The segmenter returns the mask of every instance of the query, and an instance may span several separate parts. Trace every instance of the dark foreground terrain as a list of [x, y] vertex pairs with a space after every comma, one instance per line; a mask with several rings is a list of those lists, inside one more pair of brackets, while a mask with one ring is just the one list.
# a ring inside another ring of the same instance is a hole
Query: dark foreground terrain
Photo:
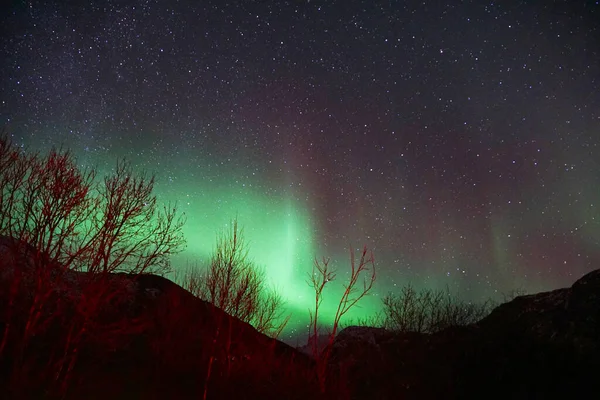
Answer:
[[395, 333], [376, 328], [354, 327], [341, 331], [336, 340], [332, 354], [332, 368], [344, 369], [351, 392], [358, 398], [399, 398], [433, 399], [462, 398], [525, 399], [576, 398], [600, 393], [600, 269], [584, 276], [569, 288], [519, 297], [494, 309], [491, 314], [474, 325], [451, 328], [435, 334]]
[[381, 328], [349, 327], [340, 332], [331, 349], [326, 390], [321, 392], [315, 374], [314, 360], [286, 344], [258, 333], [255, 329], [201, 300], [167, 279], [153, 275], [108, 274], [99, 276], [31, 265], [26, 247], [15, 248], [10, 240], [3, 238], [0, 242], [0, 370], [1, 398], [25, 399], [54, 398], [79, 399], [189, 399], [279, 399], [357, 399], [572, 398], [600, 392], [600, 269], [589, 273], [569, 288], [519, 297], [494, 309], [490, 315], [474, 325], [450, 328], [435, 334], [389, 332]]

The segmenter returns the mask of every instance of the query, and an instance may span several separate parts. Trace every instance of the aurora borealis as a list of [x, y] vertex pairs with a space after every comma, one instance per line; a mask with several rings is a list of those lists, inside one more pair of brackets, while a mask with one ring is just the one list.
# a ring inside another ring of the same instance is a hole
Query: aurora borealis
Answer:
[[179, 1], [149, 0], [116, 2], [15, 1], [3, 10], [1, 19], [0, 120], [15, 141], [35, 150], [55, 145], [71, 148], [81, 164], [108, 170], [120, 156], [129, 159], [136, 168], [156, 173], [159, 201], [176, 201], [186, 216], [187, 250], [173, 261], [175, 266], [202, 265], [211, 252], [216, 232], [237, 216], [250, 244], [250, 254], [284, 296], [292, 315], [287, 336], [304, 332], [313, 298], [305, 281], [314, 257], [329, 256], [338, 268], [338, 281], [325, 298], [325, 318], [329, 318], [348, 266], [348, 247], [373, 249], [379, 274], [374, 292], [351, 317], [369, 316], [379, 307], [379, 296], [409, 282], [418, 287], [449, 287], [467, 299], [478, 300], [517, 288], [532, 292], [568, 286], [585, 273], [600, 266], [600, 28], [599, 1], [462, 2], [392, 1]]

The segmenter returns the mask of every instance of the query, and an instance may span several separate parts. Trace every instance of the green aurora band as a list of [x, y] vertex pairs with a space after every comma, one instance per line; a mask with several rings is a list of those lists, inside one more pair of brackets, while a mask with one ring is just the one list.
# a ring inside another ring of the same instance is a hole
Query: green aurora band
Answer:
[[[264, 268], [270, 286], [281, 294], [285, 302], [285, 315], [291, 316], [283, 335], [303, 334], [308, 331], [309, 309], [314, 311], [315, 303], [314, 292], [307, 282], [315, 257], [322, 257], [316, 253], [315, 238], [315, 228], [307, 208], [289, 195], [277, 197], [260, 193], [250, 187], [242, 191], [223, 187], [204, 188], [212, 196], [201, 196], [188, 203], [181, 204], [181, 194], [170, 190], [163, 192], [157, 183], [157, 195], [161, 201], [178, 201], [180, 207], [186, 214], [184, 233], [187, 240], [187, 250], [174, 258], [175, 275], [184, 267], [205, 268], [213, 251], [217, 233], [228, 226], [233, 218], [237, 218], [249, 249], [249, 256], [259, 268]], [[319, 314], [319, 322], [325, 331], [332, 325], [336, 312], [338, 303], [350, 270], [349, 252], [332, 257], [331, 264], [337, 271], [337, 279], [327, 286]], [[373, 315], [380, 302], [370, 297], [366, 297], [346, 315], [342, 322], [360, 319]]]
[[[187, 250], [173, 258], [174, 275], [169, 276], [175, 281], [177, 274], [187, 267], [205, 268], [214, 249], [217, 234], [236, 218], [243, 231], [250, 257], [259, 268], [264, 268], [271, 287], [282, 295], [285, 302], [285, 316], [291, 316], [282, 336], [302, 336], [308, 332], [309, 310], [315, 309], [315, 294], [307, 282], [316, 257], [331, 256], [331, 266], [336, 269], [337, 278], [326, 287], [319, 313], [319, 323], [325, 333], [332, 325], [339, 301], [350, 273], [350, 261], [349, 250], [339, 254], [318, 254], [316, 241], [317, 233], [307, 205], [301, 203], [292, 194], [274, 195], [258, 189], [262, 185], [254, 184], [235, 189], [215, 183], [194, 184], [194, 188], [202, 188], [202, 194], [185, 185], [179, 188], [160, 184], [165, 179], [157, 179], [156, 194], [161, 202], [176, 201], [180, 210], [184, 212], [187, 220], [183, 231], [187, 241]], [[380, 307], [381, 302], [372, 296], [367, 296], [344, 316], [341, 324], [367, 318], [375, 314]], [[358, 255], [359, 249], [354, 251]]]
[[[187, 153], [179, 159], [149, 157], [147, 152], [151, 145], [140, 146], [134, 151], [123, 146], [114, 145], [99, 154], [82, 151], [85, 145], [69, 146], [67, 140], [57, 134], [54, 145], [63, 149], [75, 148], [72, 152], [81, 168], [96, 167], [98, 180], [110, 174], [119, 159], [124, 159], [130, 163], [134, 172], [154, 174], [156, 178], [154, 193], [160, 204], [176, 204], [179, 212], [185, 214], [186, 221], [183, 231], [187, 244], [186, 249], [172, 258], [173, 272], [166, 277], [176, 281], [187, 268], [205, 268], [214, 249], [217, 234], [236, 218], [243, 231], [250, 257], [259, 268], [264, 268], [269, 285], [281, 294], [284, 300], [284, 317], [290, 317], [281, 338], [305, 338], [308, 333], [309, 311], [315, 309], [315, 293], [307, 282], [316, 258], [331, 257], [330, 266], [336, 269], [337, 278], [326, 286], [319, 312], [319, 325], [322, 332], [327, 332], [332, 326], [339, 302], [350, 273], [349, 249], [334, 250], [335, 254], [324, 254], [319, 251], [319, 232], [309, 210], [311, 206], [300, 201], [297, 193], [283, 191], [280, 187], [288, 187], [289, 176], [285, 173], [275, 180], [248, 173], [247, 169], [239, 166], [224, 166], [217, 171], [211, 170], [211, 166], [224, 164], [215, 158], [207, 157], [201, 165], [191, 163]], [[377, 294], [385, 284], [380, 277], [370, 294], [365, 297], [341, 319], [342, 325], [374, 316], [382, 307]], [[45, 154], [52, 144], [25, 143], [26, 148]], [[360, 248], [356, 247], [355, 254], [359, 254]]]

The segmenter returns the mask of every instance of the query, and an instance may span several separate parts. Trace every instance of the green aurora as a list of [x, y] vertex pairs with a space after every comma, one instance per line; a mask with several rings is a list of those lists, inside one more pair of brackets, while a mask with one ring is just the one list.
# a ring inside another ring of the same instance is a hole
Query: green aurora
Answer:
[[[225, 155], [208, 152], [201, 157], [193, 156], [194, 148], [178, 151], [179, 156], [162, 156], [159, 152], [173, 152], [161, 147], [164, 143], [151, 140], [135, 148], [109, 143], [103, 151], [87, 152], [85, 143], [72, 143], [58, 135], [54, 144], [71, 149], [82, 167], [96, 166], [99, 178], [110, 172], [118, 159], [127, 158], [135, 171], [156, 174], [155, 192], [160, 203], [176, 203], [178, 208], [187, 217], [184, 231], [188, 248], [173, 258], [174, 280], [188, 267], [203, 268], [207, 265], [218, 233], [236, 218], [243, 229], [251, 257], [259, 268], [264, 268], [270, 285], [281, 294], [285, 301], [285, 313], [290, 319], [282, 338], [298, 338], [306, 335], [309, 322], [309, 310], [314, 310], [314, 295], [307, 281], [315, 258], [331, 257], [331, 266], [337, 270], [337, 279], [326, 288], [320, 311], [320, 324], [323, 330], [330, 328], [350, 270], [348, 246], [352, 245], [357, 253], [364, 243], [374, 250], [377, 272], [377, 280], [370, 295], [362, 299], [342, 320], [342, 325], [376, 316], [382, 309], [380, 296], [409, 284], [417, 288], [442, 289], [446, 287], [466, 300], [482, 301], [491, 297], [497, 300], [514, 288], [532, 293], [564, 286], [557, 277], [551, 278], [542, 272], [549, 259], [539, 257], [546, 247], [545, 241], [554, 240], [552, 233], [556, 224], [571, 222], [590, 247], [598, 241], [597, 229], [586, 221], [595, 220], [597, 213], [593, 201], [563, 221], [544, 219], [541, 227], [534, 213], [527, 214], [531, 220], [523, 220], [533, 227], [526, 229], [528, 240], [520, 243], [514, 230], [519, 218], [507, 209], [489, 210], [489, 217], [479, 221], [453, 220], [454, 230], [445, 229], [441, 220], [432, 216], [427, 208], [405, 216], [407, 221], [422, 221], [423, 231], [407, 230], [400, 234], [389, 231], [380, 232], [376, 237], [362, 207], [349, 210], [343, 224], [333, 228], [323, 226], [322, 205], [313, 199], [320, 189], [306, 185], [311, 183], [305, 179], [301, 188], [293, 182], [302, 181], [291, 166], [275, 165], [250, 153], [236, 156], [235, 149]], [[569, 276], [561, 279], [571, 281], [585, 272], [587, 262], [582, 255], [564, 260]], [[548, 191], [560, 194], [559, 188], [569, 182], [566, 176], [555, 182]], [[37, 151], [47, 151], [49, 145], [25, 142], [25, 146]], [[557, 240], [555, 250], [558, 255], [572, 253]], [[565, 199], [554, 198], [544, 209], [551, 210]], [[592, 200], [597, 197], [590, 187], [585, 196]], [[488, 232], [480, 236], [473, 232]]]
[[[185, 214], [186, 221], [183, 231], [187, 242], [186, 249], [172, 258], [173, 271], [167, 277], [175, 281], [189, 268], [205, 268], [213, 251], [217, 235], [236, 217], [243, 231], [250, 257], [258, 267], [265, 270], [269, 285], [281, 294], [285, 303], [284, 317], [291, 317], [282, 335], [282, 339], [304, 337], [308, 333], [309, 313], [315, 306], [315, 295], [307, 282], [315, 259], [330, 258], [330, 265], [336, 270], [337, 279], [327, 285], [319, 312], [319, 325], [324, 333], [331, 328], [350, 270], [350, 249], [329, 249], [319, 242], [320, 232], [307, 200], [302, 201], [303, 191], [294, 192], [289, 184], [292, 174], [285, 170], [275, 179], [269, 179], [256, 173], [249, 174], [247, 166], [224, 165], [215, 158], [207, 157], [199, 164], [189, 162], [189, 158], [184, 155], [178, 159], [148, 157], [146, 151], [158, 144], [140, 146], [135, 153], [123, 146], [109, 146], [102, 152], [92, 153], [80, 150], [86, 145], [75, 146], [72, 153], [82, 168], [95, 167], [100, 179], [109, 174], [120, 158], [128, 161], [136, 173], [153, 174], [156, 178], [154, 193], [160, 204], [176, 204], [178, 211]], [[373, 290], [342, 318], [341, 324], [369, 318], [380, 310], [381, 302], [378, 297], [386, 283], [384, 277], [375, 283]], [[52, 146], [25, 142], [24, 147], [44, 154]], [[67, 140], [58, 135], [56, 147], [71, 150]], [[363, 244], [354, 242], [355, 253], [359, 252]], [[222, 168], [215, 172], [215, 164]], [[246, 165], [253, 160], [246, 160]]]
[[[308, 328], [309, 309], [314, 309], [314, 293], [307, 282], [315, 257], [321, 259], [326, 254], [318, 254], [316, 240], [316, 229], [307, 207], [288, 195], [277, 197], [259, 193], [256, 189], [248, 188], [242, 191], [225, 188], [209, 188], [205, 190], [212, 195], [201, 197], [193, 202], [183, 204], [179, 201], [181, 209], [185, 211], [187, 221], [184, 230], [187, 241], [187, 250], [174, 258], [174, 275], [181, 271], [181, 267], [205, 268], [213, 250], [217, 233], [222, 229], [228, 227], [233, 217], [237, 218], [249, 248], [249, 256], [259, 268], [264, 268], [271, 287], [282, 295], [285, 301], [286, 313], [290, 318], [284, 334], [305, 333]], [[336, 269], [338, 276], [327, 288], [320, 312], [320, 323], [325, 330], [332, 325], [338, 304], [350, 267], [349, 251], [345, 254], [332, 256], [331, 263]], [[342, 322], [369, 317], [377, 311], [380, 302], [372, 297], [366, 297], [360, 303], [358, 307], [350, 311]], [[169, 198], [169, 193], [163, 193], [158, 189], [157, 194], [160, 199], [175, 200]], [[214, 197], [219, 199], [215, 204]]]

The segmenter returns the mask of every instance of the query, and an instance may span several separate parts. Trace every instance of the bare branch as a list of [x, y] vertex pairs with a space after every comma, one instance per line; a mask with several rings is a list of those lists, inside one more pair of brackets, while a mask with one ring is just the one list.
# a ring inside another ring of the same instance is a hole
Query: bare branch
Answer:
[[[323, 297], [323, 290], [328, 283], [336, 278], [336, 273], [329, 268], [329, 259], [323, 258], [321, 263], [315, 258], [312, 272], [309, 276], [308, 284], [312, 287], [315, 293], [315, 311], [309, 310], [310, 319], [309, 330], [309, 341], [312, 345], [313, 355], [317, 361], [317, 374], [322, 392], [325, 388], [327, 371], [327, 365], [333, 343], [342, 317], [365, 296], [371, 291], [376, 278], [376, 274], [373, 254], [365, 246], [362, 251], [360, 259], [357, 266], [354, 251], [350, 247], [350, 265], [351, 273], [348, 283], [344, 285], [345, 290], [340, 299], [337, 307], [332, 329], [328, 336], [328, 345], [321, 353], [318, 337], [318, 326], [319, 310]], [[369, 277], [364, 277], [361, 288], [357, 286], [360, 276], [370, 271]]]
[[259, 331], [272, 336], [280, 333], [287, 322], [282, 313], [283, 297], [265, 284], [265, 271], [248, 258], [248, 247], [245, 241], [242, 229], [238, 227], [238, 222], [234, 219], [230, 225], [229, 229], [218, 233], [214, 252], [205, 272], [195, 269], [190, 269], [185, 273], [183, 284], [191, 293], [213, 304], [230, 315], [251, 324]]

